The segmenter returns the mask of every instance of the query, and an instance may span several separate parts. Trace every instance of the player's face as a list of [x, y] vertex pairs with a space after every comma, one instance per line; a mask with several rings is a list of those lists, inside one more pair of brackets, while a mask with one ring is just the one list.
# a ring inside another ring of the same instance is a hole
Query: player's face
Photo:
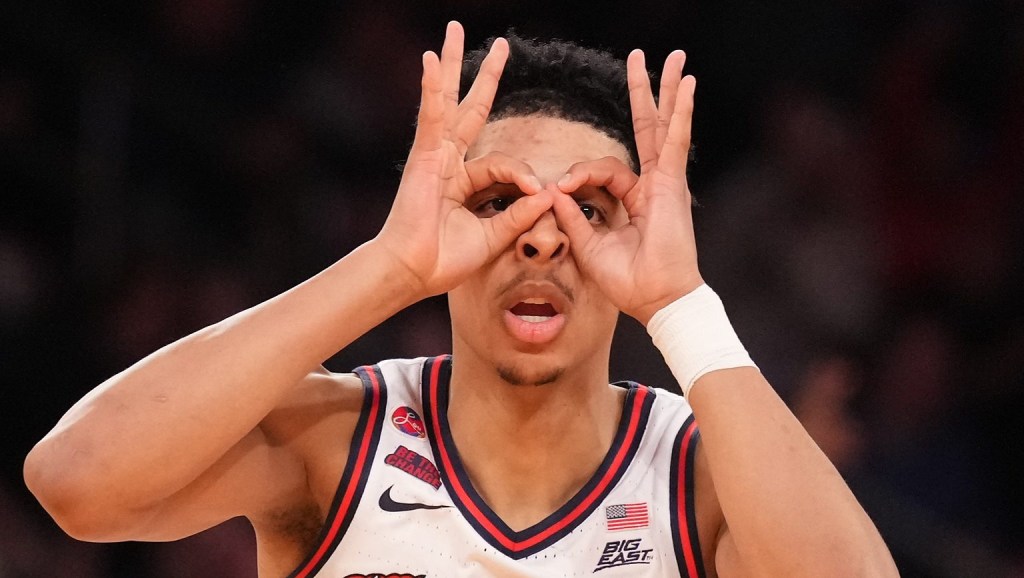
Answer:
[[[581, 274], [573, 257], [569, 240], [549, 210], [500, 255], [448, 295], [453, 327], [453, 348], [458, 360], [469, 355], [480, 364], [493, 366], [504, 380], [516, 384], [550, 383], [564, 373], [582, 367], [606, 373], [611, 340], [618, 312], [590, 279]], [[556, 183], [573, 163], [613, 156], [628, 164], [628, 153], [622, 144], [586, 124], [542, 116], [504, 118], [487, 124], [466, 156], [470, 159], [497, 151], [527, 163], [545, 187], [553, 191]], [[596, 229], [614, 229], [628, 222], [622, 204], [600, 187], [586, 186], [572, 194]], [[515, 186], [498, 184], [473, 195], [465, 205], [483, 219], [496, 214], [522, 194]]]

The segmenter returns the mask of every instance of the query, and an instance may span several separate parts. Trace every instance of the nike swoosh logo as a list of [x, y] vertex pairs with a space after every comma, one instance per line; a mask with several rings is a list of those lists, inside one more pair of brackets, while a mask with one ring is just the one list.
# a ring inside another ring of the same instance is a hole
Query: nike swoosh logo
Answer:
[[396, 501], [391, 497], [390, 493], [393, 486], [389, 486], [381, 495], [379, 499], [379, 505], [382, 510], [390, 512], [401, 512], [422, 509], [430, 510], [446, 508], [450, 508], [452, 506], [444, 505], [430, 505], [412, 502], [410, 503]]

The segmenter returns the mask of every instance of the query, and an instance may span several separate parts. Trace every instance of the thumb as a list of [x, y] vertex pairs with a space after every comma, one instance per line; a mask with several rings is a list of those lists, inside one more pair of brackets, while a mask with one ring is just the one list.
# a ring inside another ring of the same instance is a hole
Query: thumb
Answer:
[[556, 219], [562, 231], [568, 236], [574, 251], [581, 249], [588, 244], [595, 233], [593, 226], [589, 223], [575, 200], [568, 194], [560, 192], [554, 193], [553, 206]]

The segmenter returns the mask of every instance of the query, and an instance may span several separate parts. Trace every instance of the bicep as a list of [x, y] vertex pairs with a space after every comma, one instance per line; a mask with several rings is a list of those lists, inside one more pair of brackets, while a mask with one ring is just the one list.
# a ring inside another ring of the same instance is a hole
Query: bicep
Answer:
[[256, 427], [195, 480], [174, 494], [159, 502], [145, 512], [140, 512], [132, 529], [130, 539], [146, 541], [170, 541], [190, 536], [237, 516], [252, 517], [275, 508], [289, 508], [307, 499], [305, 470], [301, 458], [287, 447], [271, 443], [261, 427]]
[[157, 541], [174, 540], [197, 533], [234, 517], [243, 516], [258, 524], [290, 513], [317, 510], [331, 499], [347, 455], [347, 443], [359, 414], [363, 394], [360, 378], [349, 375], [337, 375], [321, 370], [312, 373], [295, 388], [288, 397], [258, 425], [196, 479], [146, 512], [127, 539]]

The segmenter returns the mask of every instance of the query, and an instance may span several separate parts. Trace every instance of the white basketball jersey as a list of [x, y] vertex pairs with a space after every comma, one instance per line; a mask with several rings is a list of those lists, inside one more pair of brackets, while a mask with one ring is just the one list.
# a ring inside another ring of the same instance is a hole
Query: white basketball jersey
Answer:
[[[693, 509], [693, 458], [699, 435], [688, 404], [680, 396], [629, 382], [616, 385], [628, 389], [621, 419], [610, 450], [594, 475], [566, 505], [532, 527], [515, 532], [493, 513], [473, 487], [453, 443], [447, 419], [451, 356], [391, 361], [357, 369], [365, 388], [364, 404], [345, 469], [317, 547], [290, 576], [295, 578], [414, 577], [446, 578], [492, 576], [525, 578], [585, 576], [616, 577], [704, 577]], [[514, 452], [515, 440], [510, 437], [509, 449]]]

